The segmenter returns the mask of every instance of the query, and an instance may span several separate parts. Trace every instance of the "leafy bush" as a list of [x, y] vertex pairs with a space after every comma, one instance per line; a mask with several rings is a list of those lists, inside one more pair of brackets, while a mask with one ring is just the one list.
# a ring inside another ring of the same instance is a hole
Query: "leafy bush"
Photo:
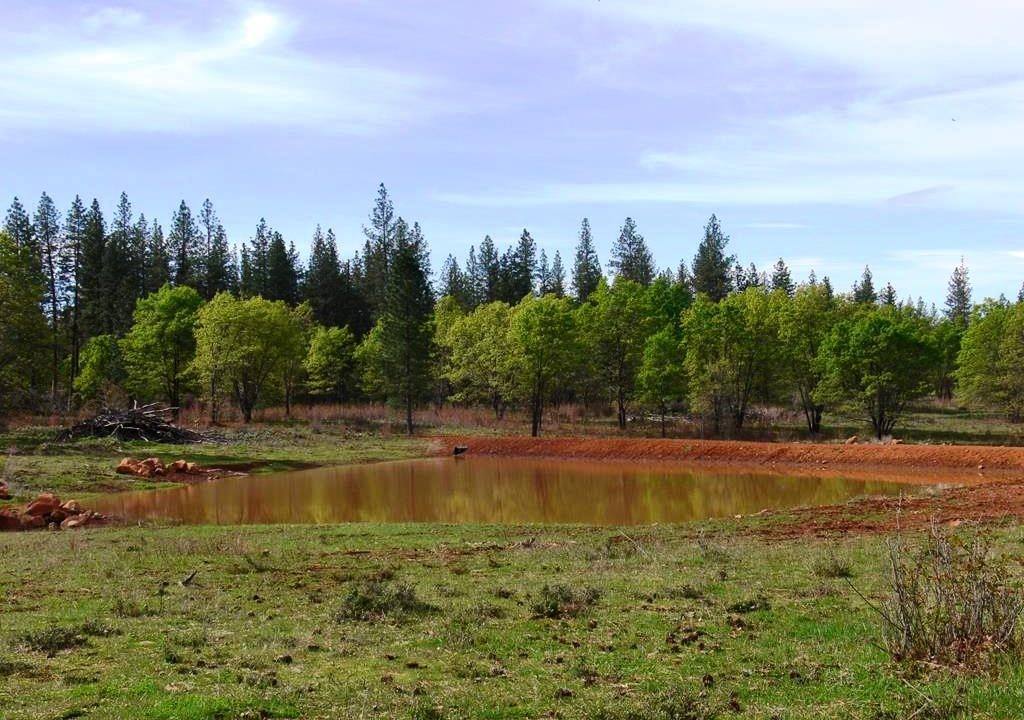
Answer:
[[383, 581], [368, 581], [353, 587], [344, 598], [337, 616], [337, 620], [370, 620], [393, 616], [428, 613], [437, 609], [418, 598], [414, 587], [406, 583]]

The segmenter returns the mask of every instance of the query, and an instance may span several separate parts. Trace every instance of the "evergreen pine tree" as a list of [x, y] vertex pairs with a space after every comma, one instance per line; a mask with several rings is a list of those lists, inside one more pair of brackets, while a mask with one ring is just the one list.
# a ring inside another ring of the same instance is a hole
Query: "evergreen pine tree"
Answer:
[[730, 269], [735, 261], [734, 257], [725, 255], [725, 250], [730, 238], [723, 234], [717, 217], [713, 213], [704, 229], [704, 236], [699, 246], [692, 264], [692, 272], [695, 293], [706, 295], [712, 300], [717, 302], [725, 298], [731, 290]]
[[877, 294], [874, 288], [873, 281], [873, 276], [868, 266], [865, 267], [861, 280], [855, 283], [853, 287], [853, 298], [854, 302], [864, 304], [873, 304], [877, 302]]
[[808, 285], [812, 287], [816, 287], [818, 283], [817, 276], [815, 270], [812, 268], [809, 273], [808, 280]]
[[364, 293], [375, 317], [383, 303], [391, 259], [395, 247], [396, 225], [393, 204], [383, 183], [378, 188], [377, 198], [371, 211], [369, 226], [364, 226], [363, 231], [366, 238], [362, 260], [363, 266]]
[[505, 263], [506, 285], [505, 300], [511, 304], [517, 303], [524, 297], [533, 293], [537, 267], [537, 251], [536, 244], [528, 230], [524, 229], [515, 248], [509, 252]]
[[162, 227], [158, 221], [154, 220], [149, 237], [147, 247], [147, 268], [145, 286], [147, 295], [157, 291], [171, 280], [171, 265], [170, 254]]
[[85, 217], [85, 227], [82, 244], [79, 289], [83, 340], [106, 333], [106, 309], [103, 291], [103, 261], [106, 254], [106, 224], [98, 200], [94, 199]]
[[149, 241], [150, 235], [149, 224], [144, 214], [140, 214], [133, 228], [129, 254], [132, 268], [131, 289], [134, 300], [145, 297], [148, 293], [147, 281], [150, 261], [149, 254]]
[[28, 250], [34, 262], [39, 256], [39, 249], [35, 239], [35, 233], [31, 219], [18, 197], [14, 197], [11, 205], [7, 212], [3, 229], [14, 242], [17, 247]]
[[467, 256], [465, 272], [467, 297], [469, 302], [468, 309], [473, 309], [481, 304], [484, 297], [486, 282], [483, 276], [480, 264], [477, 259], [475, 247], [471, 245], [468, 252]]
[[64, 274], [64, 267], [61, 259], [64, 253], [62, 245], [63, 241], [60, 218], [55, 205], [50, 197], [44, 192], [40, 199], [34, 219], [34, 232], [42, 273], [44, 292], [44, 304], [50, 325], [49, 330], [51, 350], [50, 385], [51, 401], [55, 407], [59, 392], [61, 347], [60, 338], [60, 318], [65, 305], [67, 279]]
[[547, 292], [555, 295], [559, 297], [565, 297], [565, 272], [560, 252], [556, 250], [551, 266], [549, 276], [549, 286]]
[[548, 293], [550, 282], [550, 269], [546, 252], [544, 249], [541, 248], [537, 264], [536, 274], [538, 294], [542, 296]]
[[429, 281], [430, 270], [426, 244], [417, 224], [410, 230], [400, 217], [395, 224], [393, 256], [381, 313], [381, 340], [383, 368], [390, 397], [400, 401], [405, 410], [406, 428], [410, 435], [413, 431], [413, 408], [427, 393], [432, 385], [432, 316], [434, 300]]
[[477, 290], [482, 302], [492, 302], [500, 299], [501, 291], [499, 286], [501, 274], [500, 259], [492, 238], [487, 234], [481, 243], [478, 257], [480, 285]]
[[822, 284], [827, 298], [832, 299], [834, 295], [833, 287], [828, 276], [827, 275], [822, 278]]
[[972, 306], [971, 293], [972, 289], [969, 280], [969, 273], [962, 257], [960, 263], [954, 270], [949, 281], [945, 304], [946, 308], [945, 312], [946, 317], [963, 328], [969, 323]]
[[172, 218], [171, 226], [168, 237], [168, 242], [173, 258], [173, 275], [175, 285], [197, 285], [201, 270], [199, 263], [199, 233], [191, 211], [183, 199]]
[[267, 296], [269, 291], [269, 249], [273, 234], [265, 219], [261, 218], [257, 226], [255, 234], [248, 247], [243, 244], [241, 263], [240, 291], [243, 297]]
[[199, 243], [197, 269], [197, 289], [204, 298], [208, 300], [221, 292], [230, 291], [234, 284], [232, 276], [232, 255], [225, 230], [217, 215], [210, 199], [205, 199], [199, 214]]
[[609, 263], [609, 267], [614, 271], [617, 277], [635, 282], [645, 286], [652, 282], [656, 273], [652, 255], [643, 237], [638, 231], [635, 223], [632, 218], [627, 217], [621, 229], [620, 234], [612, 250], [612, 258]]
[[792, 297], [795, 291], [795, 285], [792, 279], [790, 271], [781, 257], [780, 257], [774, 266], [771, 281], [771, 290], [783, 290], [788, 296]]
[[443, 263], [439, 279], [440, 293], [442, 297], [448, 296], [454, 298], [463, 309], [470, 309], [470, 295], [468, 278], [459, 265], [457, 259], [450, 253]]
[[882, 305], [895, 308], [898, 304], [898, 296], [891, 282], [888, 282], [882, 291], [879, 297], [879, 300]]
[[286, 246], [283, 238], [280, 232], [274, 231], [268, 247], [267, 258], [267, 282], [265, 298], [269, 300], [280, 300], [290, 305], [297, 304], [299, 278], [298, 274], [297, 261], [293, 247]]
[[740, 262], [734, 263], [731, 275], [731, 283], [732, 287], [735, 292], [743, 292], [749, 285], [746, 273]]
[[132, 209], [126, 194], [122, 192], [119, 203], [110, 227], [110, 232], [104, 245], [100, 283], [102, 296], [103, 333], [121, 337], [131, 326], [135, 302], [131, 245], [134, 238], [134, 227]]
[[581, 303], [586, 301], [597, 288], [602, 277], [601, 265], [595, 247], [588, 218], [583, 218], [579, 234], [578, 244], [576, 248], [572, 276], [573, 289], [576, 300]]
[[78, 373], [82, 339], [81, 327], [80, 286], [82, 270], [82, 255], [86, 231], [86, 208], [77, 194], [66, 216], [64, 230], [64, 252], [62, 257], [63, 273], [68, 280], [68, 337], [70, 348], [70, 361], [68, 387], [70, 387]]
[[341, 268], [337, 251], [336, 241], [331, 230], [326, 237], [318, 224], [315, 230], [311, 245], [309, 262], [303, 285], [303, 297], [311, 306], [314, 318], [318, 323], [330, 327], [339, 325], [339, 316], [342, 308], [338, 306], [338, 293], [341, 281]]

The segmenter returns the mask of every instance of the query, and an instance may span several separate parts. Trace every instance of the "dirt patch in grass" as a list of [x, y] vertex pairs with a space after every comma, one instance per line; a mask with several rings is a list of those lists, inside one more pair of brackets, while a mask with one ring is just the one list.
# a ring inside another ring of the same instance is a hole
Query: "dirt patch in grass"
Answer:
[[898, 530], [922, 530], [935, 523], [955, 527], [964, 524], [981, 524], [1024, 519], [1024, 478], [947, 489], [935, 495], [859, 499], [840, 505], [801, 508], [762, 516], [763, 521], [752, 528], [755, 533], [775, 538], [791, 538], [811, 536], [824, 537], [853, 534], [888, 533]]

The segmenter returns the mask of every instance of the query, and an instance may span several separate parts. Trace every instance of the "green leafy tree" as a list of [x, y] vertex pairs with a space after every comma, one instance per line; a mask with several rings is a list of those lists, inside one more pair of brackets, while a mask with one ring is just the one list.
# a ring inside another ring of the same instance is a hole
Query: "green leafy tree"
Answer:
[[925, 323], [907, 313], [885, 307], [866, 310], [838, 323], [823, 342], [820, 352], [821, 378], [815, 394], [817, 401], [862, 412], [870, 419], [876, 437], [880, 439], [890, 434], [906, 410], [909, 403], [929, 392], [934, 364], [934, 352]]
[[204, 393], [211, 402], [211, 415], [216, 422], [215, 406], [219, 406], [220, 399], [229, 394], [233, 397], [246, 423], [251, 422], [254, 410], [267, 393], [272, 391], [278, 381], [296, 319], [284, 302], [267, 300], [260, 297], [237, 299], [227, 293], [221, 293], [200, 309], [196, 329], [196, 351], [193, 366], [201, 380]]
[[100, 335], [89, 339], [82, 348], [80, 371], [74, 380], [73, 388], [80, 401], [88, 403], [94, 402], [104, 407], [114, 404], [124, 393], [123, 387], [127, 378], [120, 345], [116, 337], [109, 335]]
[[456, 320], [442, 339], [447, 357], [444, 372], [453, 390], [451, 400], [470, 404], [485, 403], [491, 407], [497, 419], [502, 419], [509, 405], [516, 399], [518, 371], [515, 349], [510, 332], [512, 310], [508, 304], [497, 301], [483, 305]]
[[941, 400], [952, 401], [956, 379], [957, 362], [966, 325], [961, 325], [960, 321], [949, 318], [943, 318], [933, 324], [931, 329], [932, 343], [936, 353], [934, 384], [936, 396]]
[[736, 259], [725, 252], [729, 239], [722, 231], [717, 217], [713, 213], [704, 229], [704, 236], [700, 243], [692, 264], [692, 279], [694, 290], [697, 294], [703, 294], [716, 302], [725, 298], [732, 289], [730, 270]]
[[647, 293], [640, 283], [619, 276], [610, 287], [604, 280], [579, 311], [580, 336], [587, 355], [592, 358], [602, 379], [612, 394], [617, 411], [617, 421], [620, 429], [625, 429], [627, 404], [633, 395], [637, 374], [643, 357], [644, 347], [650, 325], [650, 312]]
[[810, 434], [815, 435], [820, 433], [825, 406], [817, 397], [817, 390], [821, 377], [821, 369], [818, 358], [821, 347], [838, 318], [838, 309], [835, 301], [820, 284], [802, 286], [796, 290], [792, 299], [780, 305], [779, 326], [781, 349], [784, 354], [783, 371], [788, 381], [794, 386]]
[[198, 292], [191, 287], [166, 285], [157, 292], [138, 301], [134, 314], [134, 325], [121, 343], [127, 377], [126, 388], [137, 398], [148, 399], [160, 397], [175, 408], [179, 406], [184, 392], [191, 384], [191, 365], [196, 349], [195, 333], [198, 314], [203, 302]]
[[741, 430], [756, 392], [771, 387], [778, 377], [780, 350], [778, 321], [781, 293], [770, 293], [761, 288], [750, 288], [716, 303], [707, 295], [699, 295], [684, 319], [684, 336], [686, 340], [685, 367], [689, 378], [690, 398], [694, 407], [710, 415], [716, 435], [721, 431], [723, 421], [728, 417], [734, 430]]
[[305, 362], [308, 355], [310, 339], [315, 325], [311, 307], [306, 303], [302, 303], [289, 311], [289, 321], [282, 329], [280, 340], [280, 378], [286, 417], [290, 415], [293, 403], [301, 388], [305, 378]]
[[378, 321], [370, 330], [356, 348], [355, 355], [356, 365], [362, 391], [370, 398], [387, 401], [388, 397], [388, 389], [389, 385], [385, 373], [386, 371], [382, 322]]
[[666, 326], [661, 330], [649, 336], [644, 344], [643, 355], [637, 379], [638, 393], [640, 400], [659, 414], [661, 437], [666, 437], [666, 415], [673, 406], [684, 403], [687, 395], [687, 378], [678, 330], [670, 326]]
[[575, 323], [571, 303], [566, 299], [549, 295], [538, 298], [528, 295], [515, 309], [511, 317], [510, 333], [519, 372], [519, 385], [530, 409], [531, 417], [531, 433], [535, 438], [541, 432], [545, 404], [559, 384], [571, 376], [573, 363], [578, 354]]
[[996, 408], [1005, 413], [1012, 422], [1020, 422], [1024, 417], [1024, 358], [1024, 304], [1019, 302], [1013, 305], [1003, 302], [990, 300], [976, 307], [970, 324], [963, 335], [955, 375], [959, 394], [971, 406], [985, 409]]
[[354, 387], [356, 362], [355, 357], [356, 344], [354, 336], [348, 327], [321, 327], [315, 327], [310, 340], [309, 349], [305, 362], [309, 391], [313, 396], [343, 402], [351, 399]]

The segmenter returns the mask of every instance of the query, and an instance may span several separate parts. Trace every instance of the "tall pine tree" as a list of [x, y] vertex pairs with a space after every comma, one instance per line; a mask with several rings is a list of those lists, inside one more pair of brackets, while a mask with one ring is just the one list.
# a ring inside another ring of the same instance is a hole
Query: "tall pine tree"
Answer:
[[611, 260], [609, 265], [618, 278], [632, 281], [645, 286], [649, 285], [653, 280], [656, 273], [652, 255], [643, 237], [638, 231], [635, 223], [632, 218], [627, 217], [620, 231], [620, 235], [613, 247]]
[[153, 293], [171, 281], [171, 262], [170, 253], [163, 229], [159, 222], [155, 220], [153, 221], [147, 245], [147, 264], [145, 285], [146, 295]]
[[311, 245], [309, 261], [303, 284], [303, 298], [310, 304], [314, 318], [319, 324], [330, 327], [339, 325], [339, 315], [342, 308], [338, 306], [339, 300], [338, 293], [341, 281], [341, 270], [335, 238], [332, 231], [325, 236], [319, 224], [315, 230]]
[[388, 387], [388, 396], [400, 401], [405, 411], [406, 429], [410, 435], [413, 431], [413, 408], [432, 388], [432, 316], [434, 300], [429, 280], [430, 272], [427, 248], [417, 224], [410, 230], [400, 217], [395, 223], [393, 264], [389, 274], [380, 318], [383, 376]]
[[586, 301], [597, 288], [602, 277], [601, 265], [594, 244], [590, 224], [588, 218], [583, 218], [579, 234], [578, 244], [576, 248], [572, 276], [573, 289], [576, 300], [581, 303]]
[[271, 300], [280, 300], [290, 305], [296, 304], [298, 300], [299, 272], [297, 264], [298, 259], [293, 246], [286, 246], [281, 233], [275, 231], [272, 235], [268, 248], [267, 261], [267, 284], [265, 298]]
[[201, 271], [199, 264], [199, 236], [197, 226], [190, 210], [183, 199], [172, 218], [168, 241], [173, 260], [173, 276], [175, 285], [196, 285]]
[[782, 258], [779, 258], [774, 266], [771, 278], [771, 290], [783, 290], [788, 296], [792, 297], [795, 291], [795, 284], [792, 279], [790, 271]]
[[378, 194], [369, 217], [370, 225], [364, 226], [363, 231], [366, 238], [363, 255], [363, 268], [364, 290], [368, 304], [376, 317], [383, 303], [392, 254], [396, 244], [397, 223], [395, 219], [394, 208], [385, 185], [381, 183], [378, 189]]
[[969, 322], [972, 308], [972, 302], [971, 298], [972, 290], [969, 280], [969, 273], [962, 257], [960, 264], [955, 268], [949, 281], [945, 304], [945, 316], [962, 328], [966, 328]]
[[60, 338], [60, 320], [65, 304], [67, 280], [62, 262], [63, 250], [63, 236], [59, 214], [51, 198], [44, 192], [41, 197], [35, 214], [34, 225], [35, 241], [38, 249], [44, 289], [44, 302], [49, 322], [49, 330], [51, 350], [50, 385], [51, 401], [56, 408], [58, 397], [60, 378], [60, 361], [62, 354]]
[[65, 218], [64, 234], [63, 273], [69, 282], [68, 301], [68, 339], [70, 347], [69, 388], [78, 374], [80, 355], [82, 344], [80, 283], [82, 272], [82, 255], [86, 233], [86, 207], [77, 194]]
[[106, 223], [98, 201], [94, 198], [85, 217], [85, 227], [82, 244], [79, 289], [83, 340], [99, 335], [107, 333], [106, 306], [104, 295], [103, 261], [106, 254]]
[[732, 289], [731, 285], [730, 270], [735, 261], [735, 257], [726, 255], [725, 250], [730, 238], [722, 232], [717, 216], [713, 214], [704, 229], [704, 236], [699, 246], [692, 264], [694, 292], [706, 295], [715, 302], [724, 299]]
[[873, 276], [869, 267], [865, 266], [861, 279], [854, 284], [852, 292], [854, 302], [862, 304], [875, 304], [878, 299], [873, 282]]

